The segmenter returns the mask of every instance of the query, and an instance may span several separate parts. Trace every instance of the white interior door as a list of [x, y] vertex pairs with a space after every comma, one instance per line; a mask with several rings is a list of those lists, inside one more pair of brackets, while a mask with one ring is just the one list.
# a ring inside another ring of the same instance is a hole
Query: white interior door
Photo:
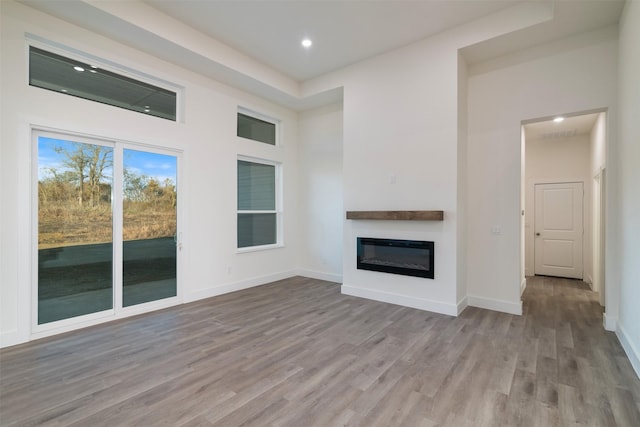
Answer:
[[535, 274], [581, 279], [583, 278], [583, 183], [579, 182], [570, 183], [536, 184], [535, 189]]

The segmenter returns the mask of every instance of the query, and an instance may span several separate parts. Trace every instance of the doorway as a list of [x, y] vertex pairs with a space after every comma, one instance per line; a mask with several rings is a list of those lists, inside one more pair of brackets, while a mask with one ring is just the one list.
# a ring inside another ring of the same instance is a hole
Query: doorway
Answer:
[[33, 294], [34, 331], [44, 331], [58, 327], [82, 323], [96, 318], [120, 316], [129, 307], [151, 304], [158, 301], [175, 302], [178, 296], [178, 189], [177, 184], [179, 153], [148, 147], [141, 147], [128, 143], [54, 132], [34, 131], [34, 178], [37, 207], [34, 220], [37, 239], [34, 243], [35, 263]]
[[[552, 117], [524, 122], [522, 127], [523, 139], [522, 182], [524, 218], [522, 224], [524, 247], [523, 267], [524, 276], [544, 275], [582, 279], [595, 291], [602, 293], [603, 289], [604, 254], [602, 250], [602, 237], [597, 227], [603, 224], [595, 211], [604, 212], [604, 199], [596, 186], [595, 175], [604, 168], [605, 158], [606, 112], [593, 112], [570, 114], [563, 117]], [[545, 199], [552, 209], [545, 211], [543, 200]], [[548, 214], [552, 215], [550, 222], [545, 219]]]

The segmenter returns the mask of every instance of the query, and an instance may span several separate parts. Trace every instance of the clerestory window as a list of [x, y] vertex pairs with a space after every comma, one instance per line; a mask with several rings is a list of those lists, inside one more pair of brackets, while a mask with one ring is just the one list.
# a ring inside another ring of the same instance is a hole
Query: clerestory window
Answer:
[[177, 92], [168, 89], [110, 71], [99, 65], [68, 57], [32, 46], [29, 47], [29, 84], [33, 86], [137, 112], [170, 120], [176, 121], [177, 101]]
[[256, 113], [253, 113], [244, 109], [239, 109], [237, 116], [237, 136], [271, 145], [277, 145], [278, 133], [278, 122]]

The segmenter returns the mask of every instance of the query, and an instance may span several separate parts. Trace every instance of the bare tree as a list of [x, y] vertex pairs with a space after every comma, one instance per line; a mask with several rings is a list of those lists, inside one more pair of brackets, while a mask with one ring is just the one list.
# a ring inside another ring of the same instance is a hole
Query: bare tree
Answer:
[[77, 200], [79, 205], [82, 206], [84, 198], [84, 185], [86, 174], [87, 159], [84, 154], [83, 147], [84, 144], [76, 143], [72, 143], [74, 149], [71, 151], [61, 147], [55, 147], [55, 152], [66, 157], [63, 163], [66, 167], [72, 170], [77, 177], [78, 183], [77, 192], [78, 190]]
[[93, 207], [99, 203], [100, 197], [100, 183], [105, 177], [105, 171], [113, 165], [112, 148], [103, 146], [73, 142], [71, 144], [73, 148], [69, 149], [61, 147], [56, 147], [55, 151], [65, 157], [62, 163], [76, 175], [77, 179], [77, 196], [78, 204], [82, 206], [87, 197], [87, 189], [89, 193], [89, 204]]
[[148, 177], [144, 175], [139, 175], [127, 168], [124, 168], [123, 173], [123, 182], [124, 186], [123, 190], [124, 194], [124, 199], [129, 202], [143, 202], [145, 199], [144, 190]]
[[88, 171], [88, 182], [90, 189], [90, 205], [93, 207], [99, 203], [100, 199], [100, 182], [104, 177], [104, 173], [106, 169], [112, 166], [112, 148], [96, 145], [91, 145], [87, 147], [86, 152], [89, 158]]

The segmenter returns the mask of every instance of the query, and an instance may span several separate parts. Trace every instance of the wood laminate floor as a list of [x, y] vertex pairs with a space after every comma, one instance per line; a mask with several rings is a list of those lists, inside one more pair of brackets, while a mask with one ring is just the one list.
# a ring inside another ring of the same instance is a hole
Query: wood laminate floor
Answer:
[[0, 350], [0, 426], [54, 425], [101, 426], [340, 426], [344, 425], [375, 426], [640, 426], [640, 383], [614, 334], [602, 329], [602, 311], [593, 293], [580, 281], [536, 277], [529, 279], [524, 298], [524, 316], [516, 316], [469, 307], [458, 318], [341, 295], [339, 285], [300, 277]]

